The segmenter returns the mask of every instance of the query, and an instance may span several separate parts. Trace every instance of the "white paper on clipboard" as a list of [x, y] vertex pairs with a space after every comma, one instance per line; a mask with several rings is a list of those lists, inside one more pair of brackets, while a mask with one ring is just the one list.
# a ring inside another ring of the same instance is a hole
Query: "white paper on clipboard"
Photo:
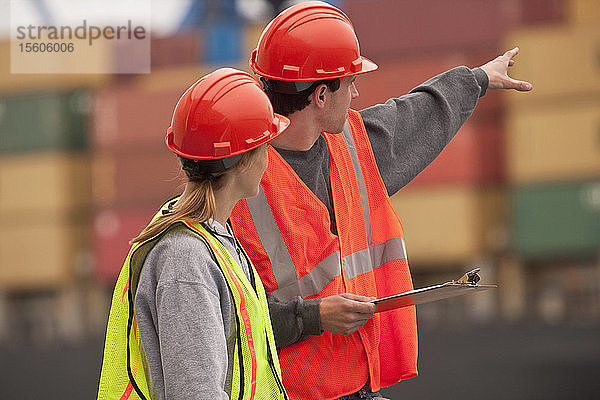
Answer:
[[[439, 300], [462, 295], [486, 290], [499, 287], [496, 284], [490, 284], [480, 285], [476, 283], [479, 279], [477, 275], [480, 269], [476, 269], [467, 273], [459, 280], [417, 289], [391, 296], [374, 300], [372, 302], [378, 305], [375, 312], [380, 312], [398, 308], [427, 303]], [[477, 279], [470, 279], [475, 275]]]

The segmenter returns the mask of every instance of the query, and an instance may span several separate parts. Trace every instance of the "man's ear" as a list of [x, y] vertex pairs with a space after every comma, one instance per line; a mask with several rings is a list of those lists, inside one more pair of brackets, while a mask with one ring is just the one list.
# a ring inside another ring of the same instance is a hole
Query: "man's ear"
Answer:
[[325, 101], [326, 99], [327, 87], [325, 84], [321, 84], [315, 89], [311, 96], [311, 99], [314, 105], [320, 108], [324, 107]]

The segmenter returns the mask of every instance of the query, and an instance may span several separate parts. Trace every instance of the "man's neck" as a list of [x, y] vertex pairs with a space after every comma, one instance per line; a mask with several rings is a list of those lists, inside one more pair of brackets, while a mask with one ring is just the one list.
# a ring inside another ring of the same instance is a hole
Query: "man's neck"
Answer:
[[305, 151], [309, 150], [314, 144], [316, 142], [322, 131], [319, 125], [310, 115], [303, 110], [290, 114], [288, 117], [291, 122], [289, 127], [280, 135], [270, 143], [275, 147], [286, 150]]

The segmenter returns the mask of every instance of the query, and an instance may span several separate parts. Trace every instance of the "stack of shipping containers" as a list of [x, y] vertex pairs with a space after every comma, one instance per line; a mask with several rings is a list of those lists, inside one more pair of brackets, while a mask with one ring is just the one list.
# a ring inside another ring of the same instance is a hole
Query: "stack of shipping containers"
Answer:
[[[403, 95], [429, 78], [460, 64], [476, 68], [515, 45], [522, 49], [510, 74], [518, 79], [531, 80], [535, 87], [532, 93], [507, 93], [491, 90], [479, 101], [475, 112], [440, 156], [392, 199], [405, 228], [407, 252], [416, 287], [456, 278], [472, 265], [481, 267], [484, 281], [501, 283], [500, 290], [427, 305], [418, 311], [423, 326], [477, 318], [489, 321], [535, 317], [556, 322], [571, 318], [597, 319], [600, 314], [600, 67], [598, 62], [600, 9], [598, 0], [346, 0], [331, 2], [344, 10], [353, 21], [364, 55], [379, 64], [379, 71], [359, 76], [357, 86], [360, 96], [350, 105], [357, 110]], [[151, 74], [28, 74], [10, 74], [9, 41], [0, 42], [0, 343], [103, 337], [111, 292], [132, 238], [138, 234], [163, 202], [182, 192], [183, 178], [177, 158], [165, 148], [164, 139], [177, 99], [196, 79], [222, 65], [248, 70], [248, 58], [269, 18], [249, 20], [239, 16], [234, 0], [221, 1], [195, 1], [178, 31], [167, 37], [151, 37]], [[115, 70], [128, 61], [128, 48], [113, 47], [86, 61]]]
[[[109, 76], [88, 74], [74, 75], [37, 74], [29, 75], [10, 75], [10, 42], [0, 42], [1, 69], [0, 74], [0, 277], [0, 300], [3, 311], [0, 321], [0, 336], [22, 340], [51, 340], [59, 335], [73, 336], [77, 319], [75, 282], [88, 274], [91, 267], [89, 248], [90, 170], [87, 132], [91, 93], [93, 89], [107, 83]], [[94, 65], [106, 61], [102, 56], [86, 60]]]
[[[93, 249], [95, 264], [95, 276], [109, 288], [113, 286], [129, 247], [128, 243], [148, 223], [161, 204], [181, 192], [184, 181], [178, 159], [165, 146], [164, 139], [177, 100], [190, 85], [203, 75], [220, 65], [238, 65], [242, 56], [243, 42], [243, 25], [236, 15], [233, 2], [197, 2], [189, 12], [180, 31], [171, 36], [151, 39], [151, 75], [123, 76], [119, 84], [98, 91], [94, 94], [91, 129], [93, 220]], [[127, 52], [122, 50], [117, 61], [126, 62]]]
[[[476, 111], [438, 158], [406, 187], [392, 197], [392, 201], [403, 223], [408, 257], [415, 285], [419, 287], [456, 278], [473, 265], [483, 267], [483, 277], [490, 282], [495, 279], [493, 254], [504, 246], [503, 225], [506, 213], [505, 197], [501, 187], [504, 177], [504, 154], [503, 99], [496, 93], [489, 93], [479, 101]], [[361, 43], [361, 51], [378, 63], [380, 68], [377, 72], [360, 77], [358, 81], [359, 97], [353, 107], [361, 108], [404, 94], [431, 77], [459, 65], [473, 67], [481, 65], [497, 54], [507, 25], [514, 17], [501, 2], [491, 1], [474, 2], [464, 1], [445, 3], [443, 8], [435, 1], [418, 2], [383, 0], [373, 1], [347, 0], [344, 5], [354, 24]], [[454, 301], [435, 304], [422, 309], [420, 319], [431, 317], [431, 323], [445, 323], [448, 319], [461, 320], [465, 309], [464, 304]], [[483, 313], [491, 314], [490, 297], [485, 301], [481, 294], [477, 296], [477, 305], [487, 307]]]
[[[164, 139], [177, 100], [190, 85], [203, 75], [220, 66], [230, 66], [249, 71], [247, 57], [255, 46], [267, 21], [244, 21], [237, 13], [232, 1], [220, 2], [197, 2], [189, 12], [180, 31], [169, 37], [153, 38], [151, 42], [151, 75], [121, 76], [119, 83], [97, 91], [93, 99], [91, 126], [93, 221], [92, 237], [95, 271], [94, 276], [108, 288], [112, 288], [129, 248], [128, 242], [146, 225], [162, 203], [181, 192], [185, 179], [178, 160], [165, 146]], [[122, 48], [115, 62], [127, 62], [127, 53]]]
[[[527, 299], [533, 287], [524, 287], [527, 276], [522, 261], [530, 255], [549, 261], [554, 255], [595, 254], [600, 243], [597, 178], [600, 164], [597, 142], [599, 69], [597, 64], [598, 28], [598, 2], [581, 0], [492, 1], [439, 1], [347, 0], [343, 5], [355, 25], [363, 53], [377, 62], [380, 68], [377, 72], [360, 77], [358, 84], [360, 96], [352, 106], [360, 108], [403, 94], [425, 80], [456, 65], [479, 66], [512, 47], [519, 46], [521, 50], [510, 73], [518, 79], [531, 79], [535, 85], [532, 93], [501, 93], [491, 89], [479, 102], [473, 115], [439, 157], [392, 200], [404, 224], [409, 261], [417, 286], [453, 279], [472, 266], [482, 267], [484, 280], [500, 282], [500, 291], [465, 298], [460, 302], [437, 303], [437, 308], [455, 304], [456, 309], [469, 312], [469, 301], [481, 312], [473, 314], [485, 318], [500, 317], [512, 319], [525, 316], [526, 312], [544, 313]], [[582, 279], [589, 285], [598, 285], [597, 270], [591, 268]], [[556, 183], [562, 179], [564, 185], [535, 188], [526, 184], [547, 180]], [[546, 192], [549, 197], [545, 210], [539, 202]], [[434, 313], [438, 322], [442, 314], [457, 318], [452, 312]], [[561, 218], [568, 218], [568, 225], [559, 228]], [[579, 207], [566, 215], [564, 207]], [[591, 287], [588, 291], [590, 296], [599, 289]], [[584, 73], [572, 76], [583, 69]]]
[[508, 35], [508, 42], [518, 42], [523, 52], [514, 68], [515, 75], [535, 77], [535, 90], [528, 96], [507, 95], [507, 149], [509, 192], [511, 208], [510, 231], [514, 259], [507, 262], [507, 271], [514, 276], [530, 276], [522, 291], [530, 294], [512, 307], [515, 314], [534, 314], [551, 321], [595, 318], [600, 314], [600, 300], [598, 296], [600, 277], [599, 253], [600, 243], [600, 65], [598, 61], [600, 3], [594, 0], [572, 0], [567, 3], [565, 22], [559, 27], [543, 26], [516, 30]]

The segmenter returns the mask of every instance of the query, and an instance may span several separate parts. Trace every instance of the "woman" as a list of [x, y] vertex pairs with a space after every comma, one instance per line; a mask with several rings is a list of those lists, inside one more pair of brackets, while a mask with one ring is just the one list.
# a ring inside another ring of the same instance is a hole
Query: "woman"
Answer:
[[289, 120], [274, 113], [267, 97], [249, 74], [231, 69], [220, 69], [199, 80], [186, 91], [177, 104], [166, 139], [168, 147], [179, 156], [188, 179], [182, 195], [166, 203], [142, 232], [135, 238], [118, 280], [112, 300], [98, 398], [147, 399], [285, 399], [265, 293], [258, 275], [230, 228], [227, 219], [238, 200], [257, 195], [260, 181], [268, 162], [267, 145], [288, 126]]

